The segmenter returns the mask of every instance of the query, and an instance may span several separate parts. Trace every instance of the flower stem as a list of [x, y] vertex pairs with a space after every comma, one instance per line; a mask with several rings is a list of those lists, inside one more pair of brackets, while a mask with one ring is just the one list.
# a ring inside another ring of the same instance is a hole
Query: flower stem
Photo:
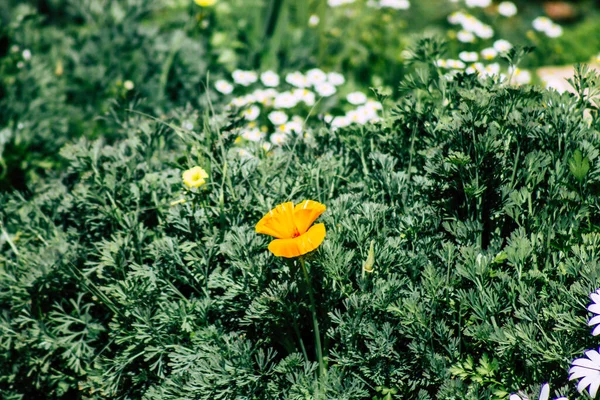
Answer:
[[319, 329], [316, 310], [316, 305], [310, 280], [306, 267], [304, 257], [299, 258], [303, 273], [307, 286], [309, 296], [312, 315], [315, 338], [316, 349], [317, 357], [319, 365], [320, 376], [323, 376], [325, 373], [325, 367], [323, 359], [322, 349]]

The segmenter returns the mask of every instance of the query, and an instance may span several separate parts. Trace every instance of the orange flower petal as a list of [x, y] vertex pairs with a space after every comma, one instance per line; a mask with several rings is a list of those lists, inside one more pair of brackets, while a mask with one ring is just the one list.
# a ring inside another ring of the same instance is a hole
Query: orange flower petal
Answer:
[[297, 229], [294, 223], [294, 207], [292, 202], [287, 202], [277, 206], [263, 217], [256, 225], [256, 232], [269, 235], [281, 239], [293, 238], [297, 234]]
[[308, 253], [319, 247], [323, 241], [326, 235], [325, 225], [321, 223], [313, 226], [305, 233], [295, 238], [289, 239], [278, 239], [271, 241], [268, 248], [274, 255], [287, 258], [294, 258]]
[[326, 210], [326, 206], [318, 202], [310, 200], [306, 200], [295, 206], [294, 211], [294, 219], [295, 225], [297, 228], [300, 235], [304, 234], [316, 219]]

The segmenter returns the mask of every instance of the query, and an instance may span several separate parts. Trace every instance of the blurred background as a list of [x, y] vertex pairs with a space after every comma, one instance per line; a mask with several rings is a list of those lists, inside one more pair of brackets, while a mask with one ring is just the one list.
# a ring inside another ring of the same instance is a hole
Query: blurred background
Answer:
[[[450, 76], [457, 71], [497, 76], [517, 84], [543, 84], [566, 90], [565, 80], [573, 63], [600, 63], [600, 0], [565, 1], [408, 0], [6, 0], [0, 3], [0, 190], [25, 188], [47, 173], [62, 168], [58, 151], [63, 144], [81, 137], [115, 140], [110, 124], [103, 116], [133, 108], [163, 119], [181, 112], [190, 115], [189, 129], [194, 128], [194, 113], [210, 108], [240, 112], [247, 122], [246, 136], [272, 135], [288, 121], [308, 121], [309, 117], [341, 126], [375, 119], [372, 113], [363, 119], [354, 105], [364, 103], [360, 93], [374, 98], [370, 108], [381, 108], [369, 89], [375, 88], [393, 98], [398, 83], [409, 69], [407, 48], [421, 35], [437, 35], [447, 40], [444, 56], [438, 60], [438, 67]], [[520, 61], [519, 68], [510, 70], [503, 58], [515, 46], [534, 46], [534, 51]], [[266, 117], [276, 110], [286, 110], [286, 116]]]

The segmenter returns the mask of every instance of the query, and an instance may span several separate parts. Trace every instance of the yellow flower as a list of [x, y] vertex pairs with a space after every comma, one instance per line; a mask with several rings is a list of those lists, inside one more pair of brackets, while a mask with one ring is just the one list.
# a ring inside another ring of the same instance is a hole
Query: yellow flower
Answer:
[[274, 255], [289, 258], [297, 257], [308, 253], [318, 248], [325, 238], [326, 232], [325, 225], [321, 223], [311, 226], [316, 219], [326, 210], [326, 206], [320, 203], [310, 200], [306, 200], [294, 206], [292, 202], [287, 202], [279, 205], [264, 216], [256, 225], [256, 232], [269, 235], [277, 238], [269, 244], [268, 248]]
[[214, 5], [215, 3], [216, 5], [217, 0], [194, 0], [194, 2], [198, 5], [202, 7], [209, 7]]
[[192, 168], [183, 172], [182, 177], [185, 185], [191, 188], [196, 188], [201, 186], [206, 183], [205, 179], [207, 179], [208, 175], [206, 171], [202, 168], [198, 166]]

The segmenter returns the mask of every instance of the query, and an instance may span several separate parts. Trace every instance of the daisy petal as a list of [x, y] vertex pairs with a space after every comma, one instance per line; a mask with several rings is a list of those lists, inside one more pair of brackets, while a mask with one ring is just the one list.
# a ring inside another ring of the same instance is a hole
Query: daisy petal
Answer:
[[550, 390], [549, 385], [550, 384], [546, 383], [542, 386], [539, 397], [539, 400], [548, 400], [549, 396], [549, 392]]
[[588, 321], [588, 326], [595, 325], [599, 324], [600, 322], [600, 315], [597, 315], [593, 317]]

